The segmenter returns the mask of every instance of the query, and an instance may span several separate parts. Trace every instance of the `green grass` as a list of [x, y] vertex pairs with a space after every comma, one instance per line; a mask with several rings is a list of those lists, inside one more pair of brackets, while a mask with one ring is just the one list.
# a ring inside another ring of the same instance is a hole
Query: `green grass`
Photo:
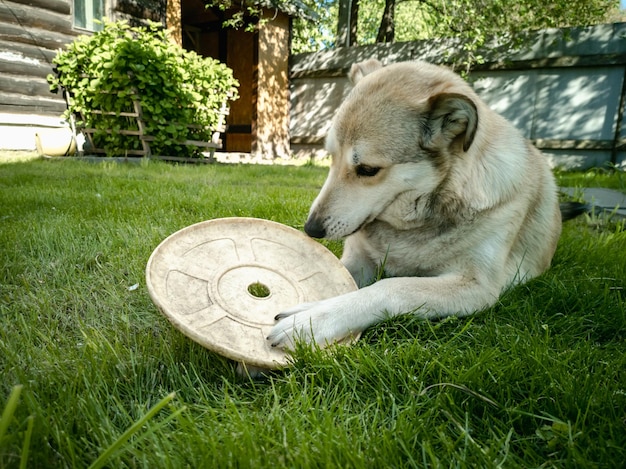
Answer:
[[[583, 218], [567, 223], [551, 271], [506, 293], [497, 305], [473, 317], [430, 322], [403, 316], [368, 330], [356, 345], [329, 353], [299, 348], [292, 367], [259, 382], [238, 378], [231, 363], [193, 343], [174, 329], [152, 304], [145, 288], [144, 269], [152, 250], [169, 234], [193, 223], [216, 217], [247, 216], [271, 219], [301, 229], [310, 203], [325, 179], [326, 169], [313, 167], [201, 166], [88, 164], [76, 161], [35, 160], [0, 164], [0, 411], [0, 467], [198, 467], [620, 467], [626, 458], [626, 234], [621, 223], [590, 224]], [[563, 185], [598, 185], [624, 189], [623, 174], [591, 173], [558, 175]], [[338, 255], [341, 243], [326, 243]]]

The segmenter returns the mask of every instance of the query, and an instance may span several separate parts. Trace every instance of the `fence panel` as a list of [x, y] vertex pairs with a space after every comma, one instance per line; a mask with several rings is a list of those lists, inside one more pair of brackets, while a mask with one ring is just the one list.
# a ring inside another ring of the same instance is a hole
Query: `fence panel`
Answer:
[[[623, 123], [626, 87], [626, 22], [582, 28], [546, 30], [530, 35], [525, 47], [513, 51], [496, 44], [482, 52], [487, 60], [470, 71], [468, 78], [480, 96], [493, 108], [511, 121], [551, 159], [554, 165], [569, 168], [584, 168], [613, 164], [626, 168], [626, 127]], [[346, 75], [352, 63], [374, 57], [387, 64], [405, 60], [420, 59], [447, 65], [461, 54], [458, 42], [422, 41], [409, 43], [370, 45], [295, 56], [291, 70], [291, 142], [293, 151], [297, 157], [309, 157], [323, 154], [323, 141], [333, 114], [350, 89]]]

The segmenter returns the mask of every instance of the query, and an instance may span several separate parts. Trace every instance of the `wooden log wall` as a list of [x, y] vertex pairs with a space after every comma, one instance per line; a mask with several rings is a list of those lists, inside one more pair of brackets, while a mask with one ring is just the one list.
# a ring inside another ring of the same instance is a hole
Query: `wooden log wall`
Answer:
[[[0, 5], [0, 114], [32, 114], [43, 116], [57, 117], [65, 110], [65, 103], [61, 95], [50, 93], [46, 77], [53, 69], [52, 60], [60, 48], [74, 40], [77, 36], [88, 32], [73, 27], [72, 0], [1, 0]], [[165, 12], [166, 0], [119, 0], [114, 2], [113, 20], [124, 18], [139, 24], [144, 18], [154, 21], [165, 21]]]
[[73, 40], [80, 33], [73, 29], [70, 0], [3, 0], [0, 4], [0, 113], [34, 114], [48, 116], [59, 116], [65, 108], [65, 104], [61, 96], [50, 93], [46, 77], [52, 70], [52, 60], [57, 50]]

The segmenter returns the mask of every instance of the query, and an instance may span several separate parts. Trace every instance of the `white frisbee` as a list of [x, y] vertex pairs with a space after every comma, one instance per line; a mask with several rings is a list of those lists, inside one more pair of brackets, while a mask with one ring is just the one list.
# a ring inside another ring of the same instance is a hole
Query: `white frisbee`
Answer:
[[[299, 231], [275, 222], [253, 218], [223, 218], [206, 221], [184, 228], [165, 239], [153, 252], [146, 267], [147, 288], [154, 303], [176, 328], [190, 338], [208, 349], [248, 366], [270, 369], [283, 367], [289, 363], [289, 356], [283, 350], [271, 347], [266, 338], [275, 323], [275, 315], [302, 302], [316, 301], [356, 290], [357, 286], [346, 268], [328, 249]], [[346, 340], [357, 340], [352, 336]]]

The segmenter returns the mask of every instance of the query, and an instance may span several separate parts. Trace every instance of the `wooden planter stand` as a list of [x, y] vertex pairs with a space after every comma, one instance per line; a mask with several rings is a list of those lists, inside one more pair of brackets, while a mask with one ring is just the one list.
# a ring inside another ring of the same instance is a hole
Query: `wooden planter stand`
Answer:
[[[137, 130], [117, 130], [116, 132], [122, 135], [135, 136], [140, 140], [142, 149], [130, 149], [125, 151], [125, 156], [137, 156], [146, 158], [175, 161], [192, 162], [202, 161], [202, 159], [161, 155], [154, 155], [149, 143], [155, 140], [156, 136], [147, 134], [138, 93], [136, 91], [132, 97], [133, 112], [108, 112], [100, 110], [90, 110], [95, 114], [114, 116], [121, 118], [135, 120]], [[222, 148], [221, 134], [226, 131], [226, 117], [229, 112], [228, 101], [226, 100], [222, 103], [219, 113], [218, 123], [213, 133], [210, 141], [192, 140], [177, 141], [176, 144], [201, 148], [206, 148], [209, 155], [207, 160], [212, 161], [216, 149]], [[94, 134], [103, 130], [92, 128], [79, 128], [74, 131], [80, 131], [84, 134], [90, 146], [89, 152], [99, 154], [106, 154], [106, 149], [97, 147], [94, 141]], [[187, 125], [189, 129], [199, 129], [199, 126]], [[81, 112], [79, 116], [81, 121], [85, 122], [85, 117]], [[106, 133], [113, 133], [114, 129], [107, 129]], [[65, 93], [68, 102], [70, 93]]]

